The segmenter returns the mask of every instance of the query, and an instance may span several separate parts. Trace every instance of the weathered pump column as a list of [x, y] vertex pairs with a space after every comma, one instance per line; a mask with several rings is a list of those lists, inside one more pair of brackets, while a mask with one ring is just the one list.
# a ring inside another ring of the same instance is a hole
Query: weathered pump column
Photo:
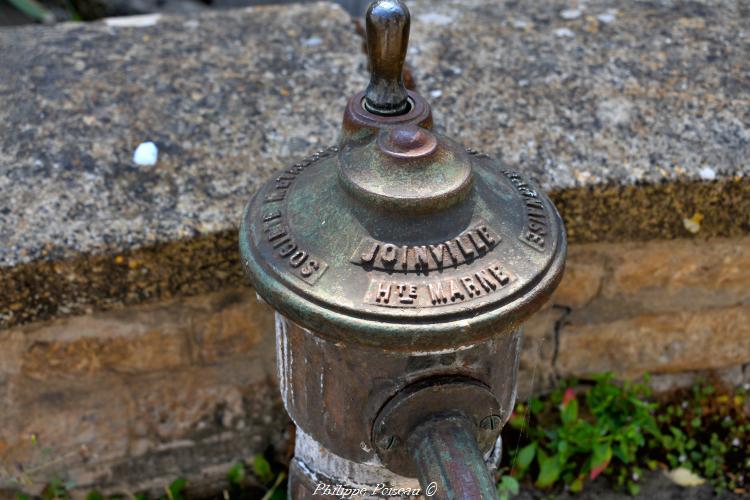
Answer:
[[367, 12], [367, 42], [372, 76], [367, 90], [352, 97], [345, 110], [339, 143], [281, 172], [258, 191], [245, 209], [240, 232], [241, 252], [246, 270], [260, 295], [278, 311], [276, 332], [278, 375], [283, 401], [298, 430], [289, 491], [294, 499], [319, 495], [392, 498], [399, 488], [419, 489], [432, 498], [494, 498], [495, 490], [487, 465], [499, 455], [499, 433], [514, 406], [521, 322], [540, 307], [561, 279], [566, 251], [565, 231], [555, 207], [533, 182], [490, 157], [468, 149], [433, 131], [430, 105], [417, 93], [404, 89], [402, 74], [411, 18], [405, 5], [397, 0], [378, 0]]

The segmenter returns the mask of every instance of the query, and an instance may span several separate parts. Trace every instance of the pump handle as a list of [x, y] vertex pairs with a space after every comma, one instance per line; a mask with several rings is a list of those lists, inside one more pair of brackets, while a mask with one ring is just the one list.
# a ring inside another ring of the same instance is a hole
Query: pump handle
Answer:
[[401, 0], [377, 0], [369, 6], [366, 16], [367, 47], [371, 78], [365, 93], [364, 105], [367, 110], [375, 114], [389, 116], [403, 114], [409, 111], [408, 95], [403, 80], [403, 70], [409, 37], [410, 21], [410, 12]]

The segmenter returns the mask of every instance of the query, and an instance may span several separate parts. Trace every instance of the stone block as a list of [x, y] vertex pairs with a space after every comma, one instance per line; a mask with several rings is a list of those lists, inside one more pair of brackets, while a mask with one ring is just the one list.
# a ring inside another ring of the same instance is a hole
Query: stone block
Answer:
[[22, 355], [22, 371], [28, 377], [40, 379], [92, 377], [102, 370], [124, 373], [170, 370], [191, 363], [185, 331], [188, 325], [184, 317], [161, 314], [149, 307], [147, 311], [132, 311], [125, 317], [120, 318], [83, 316], [51, 324], [26, 334], [26, 347]]
[[3, 411], [0, 417], [0, 487], [4, 483], [29, 484], [30, 491], [36, 491], [57, 475], [66, 475], [68, 470], [75, 470], [90, 463], [94, 468], [115, 458], [127, 456], [132, 412], [131, 401], [125, 386], [117, 377], [109, 376], [90, 381], [53, 380], [37, 381], [19, 376], [9, 381], [10, 397], [2, 402]]
[[605, 296], [626, 295], [640, 295], [656, 288], [661, 294], [674, 295], [683, 290], [689, 290], [692, 295], [698, 292], [706, 294], [732, 294], [739, 299], [750, 299], [750, 238], [744, 238], [739, 240], [715, 239], [708, 240], [658, 241], [646, 244], [631, 242], [622, 244], [617, 252], [610, 252], [610, 259], [613, 263], [612, 279], [603, 290]]
[[[738, 238], [715, 238], [708, 240], [681, 240], [611, 243], [584, 245], [580, 252], [572, 249], [569, 259], [569, 267], [575, 271], [576, 267], [601, 260], [605, 271], [601, 279], [601, 288], [596, 297], [589, 300], [584, 308], [575, 307], [569, 319], [573, 323], [607, 322], [640, 315], [675, 313], [719, 308], [742, 304], [750, 304], [750, 237]], [[566, 287], [566, 277], [561, 286], [563, 292]]]
[[585, 306], [599, 294], [606, 273], [605, 266], [606, 262], [605, 257], [595, 250], [596, 245], [582, 245], [578, 247], [571, 247], [569, 253], [562, 281], [550, 300], [551, 303], [563, 305], [573, 308], [580, 308]]
[[[253, 290], [242, 289], [223, 294], [213, 294], [211, 300], [202, 307], [205, 309], [194, 315], [190, 329], [191, 351], [197, 363], [214, 363], [226, 358], [251, 353], [262, 340], [263, 336], [273, 336], [274, 327], [273, 311], [266, 305], [257, 301]], [[214, 311], [220, 311], [217, 315]]]
[[559, 352], [556, 365], [558, 372], [565, 375], [583, 375], [610, 370], [619, 376], [629, 377], [638, 376], [645, 372], [658, 373], [717, 369], [750, 362], [750, 306], [737, 306], [698, 311], [653, 315], [640, 315], [607, 323], [570, 324], [564, 327], [560, 335]]
[[533, 394], [545, 392], [552, 387], [557, 379], [555, 367], [558, 345], [557, 333], [558, 323], [567, 315], [568, 309], [564, 307], [559, 307], [549, 304], [527, 321], [524, 326], [524, 335], [522, 339], [517, 391], [519, 399], [524, 400]]
[[223, 359], [251, 352], [266, 334], [273, 332], [273, 316], [269, 308], [259, 303], [250, 289], [234, 289], [228, 291], [163, 303], [136, 307], [126, 310], [64, 319], [4, 334], [7, 338], [0, 341], [4, 349], [0, 371], [22, 371], [25, 376], [40, 380], [46, 379], [92, 377], [101, 371], [128, 374], [152, 372], [164, 372], [197, 363], [213, 363]]

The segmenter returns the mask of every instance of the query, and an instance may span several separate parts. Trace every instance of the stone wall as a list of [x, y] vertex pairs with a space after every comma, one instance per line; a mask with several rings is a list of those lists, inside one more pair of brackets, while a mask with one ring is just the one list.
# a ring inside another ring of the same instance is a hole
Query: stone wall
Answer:
[[[180, 475], [204, 491], [223, 488], [226, 471], [236, 459], [249, 457], [272, 446], [281, 455], [287, 450], [288, 419], [278, 398], [274, 364], [273, 312], [255, 299], [253, 289], [239, 288], [210, 294], [12, 328], [0, 336], [0, 376], [3, 406], [13, 409], [0, 415], [0, 453], [6, 465], [0, 473], [31, 482], [28, 488], [37, 489], [56, 474], [74, 479], [82, 489], [94, 487], [124, 492], [158, 489]], [[547, 307], [529, 322], [526, 329], [521, 364], [519, 398], [548, 389], [557, 378], [611, 371], [622, 378], [637, 377], [649, 371], [658, 390], [690, 383], [694, 374], [712, 372], [732, 383], [750, 382], [750, 238], [701, 241], [674, 240], [640, 243], [572, 245], [564, 280]]]
[[240, 458], [248, 458], [272, 448], [282, 457], [287, 450], [289, 426], [277, 394], [273, 353], [273, 313], [257, 302], [251, 289], [236, 289], [189, 299], [167, 301], [114, 312], [69, 318], [5, 331], [0, 340], [0, 396], [3, 410], [0, 416], [0, 484], [8, 488], [14, 481], [37, 493], [54, 476], [75, 480], [81, 489], [97, 487], [114, 492], [131, 493], [149, 489], [159, 491], [178, 476], [190, 477], [192, 484], [207, 491], [218, 491], [229, 467]]
[[585, 377], [594, 373], [610, 371], [622, 378], [638, 377], [646, 373], [654, 375], [652, 382], [656, 389], [664, 390], [690, 383], [695, 374], [712, 372], [733, 385], [750, 381], [750, 238], [735, 239], [683, 240], [572, 245], [564, 279], [546, 309], [532, 319], [527, 326], [522, 360], [521, 397], [535, 391], [544, 391], [560, 376]]

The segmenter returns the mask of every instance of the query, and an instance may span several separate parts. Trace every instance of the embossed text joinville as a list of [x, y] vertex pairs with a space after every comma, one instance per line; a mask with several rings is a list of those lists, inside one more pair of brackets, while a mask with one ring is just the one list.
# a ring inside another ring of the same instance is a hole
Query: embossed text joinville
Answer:
[[377, 241], [369, 238], [364, 238], [354, 254], [351, 261], [362, 266], [385, 271], [425, 273], [454, 267], [473, 260], [486, 254], [500, 242], [501, 237], [484, 223], [480, 222], [458, 236], [443, 243], [424, 245], [399, 245]]

